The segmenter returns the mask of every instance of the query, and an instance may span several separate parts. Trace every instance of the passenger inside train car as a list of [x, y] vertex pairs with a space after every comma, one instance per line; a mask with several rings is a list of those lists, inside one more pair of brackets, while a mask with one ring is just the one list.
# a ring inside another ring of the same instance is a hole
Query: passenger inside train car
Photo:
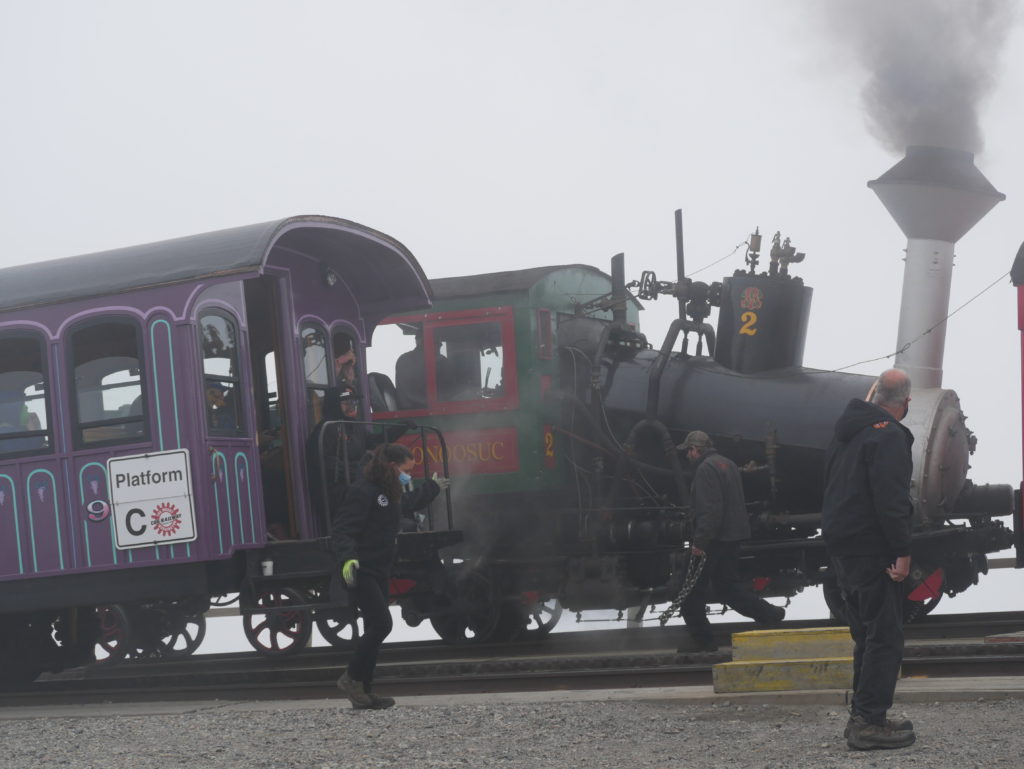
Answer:
[[335, 377], [338, 384], [346, 384], [356, 388], [358, 380], [358, 359], [353, 338], [345, 332], [335, 332], [332, 336], [332, 344], [334, 356]]

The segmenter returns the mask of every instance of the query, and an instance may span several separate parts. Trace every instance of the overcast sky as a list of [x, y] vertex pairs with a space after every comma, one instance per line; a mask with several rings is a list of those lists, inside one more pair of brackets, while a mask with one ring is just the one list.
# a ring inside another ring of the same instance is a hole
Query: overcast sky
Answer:
[[[821, 0], [648, 0], [625, 2], [590, 0], [323, 2], [75, 0], [3, 0], [0, 4], [0, 82], [2, 95], [0, 201], [4, 238], [0, 264], [15, 264], [96, 251], [301, 214], [320, 213], [351, 219], [391, 234], [413, 250], [430, 278], [555, 263], [587, 262], [605, 269], [612, 254], [625, 251], [629, 279], [650, 268], [667, 280], [674, 274], [673, 209], [684, 211], [687, 264], [693, 269], [726, 255], [757, 226], [768, 236], [780, 228], [808, 257], [795, 269], [815, 290], [805, 365], [828, 369], [893, 352], [905, 238], [866, 185], [900, 159], [865, 116], [862, 93], [870, 77], [853, 43], [863, 28], [820, 17]], [[978, 45], [991, 87], [976, 106], [983, 146], [976, 164], [1007, 198], [958, 243], [951, 307], [960, 305], [1007, 271], [1024, 235], [1024, 114], [1024, 45], [1019, 24], [1000, 23], [1004, 45]], [[1020, 360], [1014, 292], [1006, 279], [951, 319], [947, 339], [944, 386], [957, 390], [979, 442], [973, 473], [978, 482], [1020, 482]], [[641, 316], [642, 329], [659, 342], [676, 303], [667, 299]], [[699, 277], [716, 280], [742, 265], [742, 250]], [[916, 37], [941, 52], [948, 41], [927, 31]], [[885, 360], [857, 370], [872, 374], [888, 365]]]

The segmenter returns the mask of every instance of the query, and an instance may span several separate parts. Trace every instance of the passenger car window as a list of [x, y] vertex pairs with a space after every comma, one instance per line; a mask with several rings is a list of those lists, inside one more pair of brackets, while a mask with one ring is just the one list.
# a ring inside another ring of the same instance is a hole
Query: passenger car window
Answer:
[[52, 446], [48, 426], [48, 390], [46, 378], [43, 370], [44, 348], [42, 341], [34, 335], [17, 335], [0, 338], [0, 454], [46, 450]]
[[199, 318], [200, 340], [203, 358], [203, 382], [207, 425], [211, 434], [237, 434], [243, 432], [244, 425], [242, 417], [238, 360], [238, 328], [233, 318], [219, 311], [204, 314]]
[[146, 437], [145, 402], [141, 362], [141, 349], [138, 328], [133, 322], [119, 320], [91, 324], [72, 333], [71, 339], [74, 399], [77, 423], [77, 436], [80, 443], [90, 444], [136, 440]]
[[321, 419], [324, 390], [328, 386], [331, 368], [328, 364], [327, 338], [326, 333], [321, 326], [309, 324], [303, 326], [300, 331], [300, 337], [306, 387], [307, 417], [311, 426], [315, 424]]

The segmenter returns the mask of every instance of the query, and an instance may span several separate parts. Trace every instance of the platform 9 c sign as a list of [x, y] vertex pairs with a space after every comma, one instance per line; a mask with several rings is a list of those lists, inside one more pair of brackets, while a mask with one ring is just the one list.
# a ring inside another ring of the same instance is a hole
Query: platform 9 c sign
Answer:
[[127, 457], [116, 457], [108, 460], [107, 465], [115, 532], [115, 541], [117, 549], [129, 549], [194, 541], [196, 536], [192, 486], [190, 476], [188, 451], [182, 449]]

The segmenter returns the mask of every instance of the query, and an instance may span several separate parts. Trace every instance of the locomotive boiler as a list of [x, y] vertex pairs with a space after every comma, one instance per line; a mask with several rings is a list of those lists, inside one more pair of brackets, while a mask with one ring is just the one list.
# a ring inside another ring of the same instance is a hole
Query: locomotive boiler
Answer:
[[[458, 568], [479, 599], [470, 634], [493, 638], [531, 628], [548, 630], [556, 603], [575, 611], [651, 605], [671, 599], [680, 579], [681, 553], [689, 540], [688, 471], [676, 446], [689, 430], [702, 429], [742, 470], [753, 534], [742, 550], [741, 571], [763, 596], [787, 596], [828, 580], [828, 561], [819, 535], [824, 457], [836, 419], [851, 398], [865, 398], [874, 377], [804, 367], [802, 359], [812, 291], [789, 269], [804, 257], [778, 235], [763, 258], [759, 233], [750, 238], [746, 268], [710, 285], [685, 278], [680, 219], [677, 211], [678, 279], [666, 283], [650, 272], [627, 286], [623, 255], [613, 258], [611, 276], [578, 264], [431, 281], [435, 303], [430, 313], [391, 318], [397, 338], [415, 339], [427, 372], [420, 408], [400, 408], [408, 383], [371, 373], [371, 400], [379, 418], [429, 418], [444, 429], [453, 458], [458, 526], [467, 533]], [[914, 382], [910, 415], [904, 422], [914, 434], [914, 564], [906, 592], [909, 619], [931, 610], [943, 594], [955, 595], [975, 583], [987, 569], [987, 554], [1012, 546], [1013, 534], [999, 519], [1015, 509], [1011, 486], [975, 486], [967, 476], [975, 441], [953, 390], [941, 388], [941, 328], [947, 311], [952, 245], [1001, 198], [964, 153], [921, 146], [871, 185], [911, 239], [895, 364], [909, 371]], [[661, 339], [641, 333], [637, 319], [638, 302], [675, 297], [680, 313]], [[441, 627], [440, 635], [463, 634], [466, 628]], [[717, 325], [708, 322], [717, 307]]]

